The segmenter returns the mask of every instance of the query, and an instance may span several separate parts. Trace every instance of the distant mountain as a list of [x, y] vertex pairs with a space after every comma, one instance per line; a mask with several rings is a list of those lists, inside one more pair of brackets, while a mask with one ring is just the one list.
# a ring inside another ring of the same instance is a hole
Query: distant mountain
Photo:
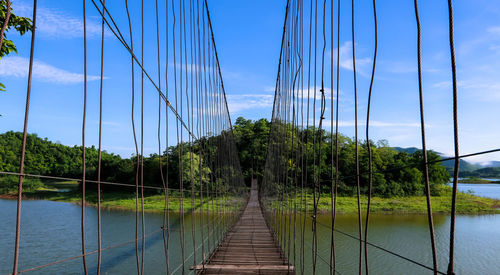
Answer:
[[420, 149], [415, 147], [409, 147], [405, 148], [401, 147], [394, 147], [392, 148], [399, 152], [405, 152], [411, 154], [412, 154], [417, 151], [420, 151]]
[[[475, 164], [473, 164], [462, 159], [461, 159], [459, 163], [459, 171], [461, 172], [465, 172], [474, 171], [483, 167], [480, 166]], [[443, 161], [442, 163], [446, 168], [449, 172], [452, 172], [454, 168], [455, 162], [454, 160], [446, 160], [448, 161]], [[442, 155], [441, 156], [444, 158]]]
[[471, 177], [490, 178], [500, 178], [500, 167], [485, 167], [487, 168], [483, 168], [471, 171], [464, 171], [460, 173], [461, 178], [462, 177]]
[[[474, 164], [465, 160], [461, 159], [459, 165], [460, 176], [469, 176], [470, 172], [475, 171], [479, 171], [476, 176], [482, 177], [500, 177], [500, 168], [498, 171], [498, 176], [496, 173], [497, 170], [489, 170], [488, 168], [496, 167], [500, 167], [500, 161], [494, 161], [485, 166]], [[419, 148], [413, 147], [404, 148], [400, 147], [393, 147], [396, 151], [401, 152], [413, 153], [420, 150]], [[448, 172], [452, 175], [454, 167], [454, 160], [447, 160], [442, 162], [442, 163], [446, 168]], [[435, 152], [443, 158], [450, 158], [439, 152]], [[485, 174], [485, 176], [480, 175]]]

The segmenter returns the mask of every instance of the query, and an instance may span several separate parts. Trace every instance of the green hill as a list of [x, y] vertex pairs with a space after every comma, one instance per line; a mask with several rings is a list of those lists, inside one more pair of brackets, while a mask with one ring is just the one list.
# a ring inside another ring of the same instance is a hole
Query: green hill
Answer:
[[[500, 178], [500, 161], [493, 161], [489, 163], [485, 166], [474, 164], [465, 160], [461, 159], [459, 163], [459, 177], [468, 177], [491, 178]], [[454, 165], [455, 161], [453, 160], [447, 160], [442, 162], [442, 164], [450, 174], [450, 177], [453, 176]], [[419, 148], [413, 147], [404, 148], [402, 147], [393, 147], [396, 151], [401, 152], [413, 153], [420, 150]], [[442, 158], [450, 158], [441, 153], [436, 152]]]

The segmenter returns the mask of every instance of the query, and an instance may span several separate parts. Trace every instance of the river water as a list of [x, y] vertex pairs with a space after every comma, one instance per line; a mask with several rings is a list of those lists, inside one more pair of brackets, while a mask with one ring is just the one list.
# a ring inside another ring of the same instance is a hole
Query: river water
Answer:
[[[77, 255], [81, 254], [80, 206], [69, 203], [36, 200], [23, 201], [19, 271]], [[455, 267], [457, 274], [500, 274], [500, 214], [493, 215], [457, 215], [456, 228]], [[426, 215], [371, 215], [369, 241], [382, 247], [432, 267], [430, 243]], [[102, 248], [129, 241], [135, 239], [135, 212], [102, 210]], [[150, 235], [146, 241], [145, 260], [145, 274], [164, 274], [166, 268], [162, 233], [158, 232], [163, 222], [163, 215], [153, 214], [146, 214], [146, 233]], [[2, 233], [0, 240], [0, 274], [9, 274], [12, 270], [15, 229], [16, 201], [0, 200], [0, 229]], [[369, 261], [371, 274], [432, 274], [432, 272], [375, 248], [369, 247]], [[137, 273], [135, 242], [103, 251], [101, 269], [103, 274], [133, 274]], [[358, 264], [359, 242], [338, 232], [336, 236], [337, 268], [340, 274], [357, 274]], [[448, 254], [450, 218], [444, 214], [434, 216], [439, 264], [439, 269], [445, 273], [447, 264]], [[329, 215], [321, 215], [318, 221], [328, 226], [319, 226], [318, 231], [320, 257], [318, 261], [319, 274], [327, 274], [330, 249]], [[179, 216], [170, 215], [172, 228], [170, 240], [170, 270], [174, 271], [181, 263]], [[81, 257], [26, 273], [29, 274], [82, 274]], [[199, 218], [186, 215], [185, 220], [185, 258], [189, 257], [186, 274], [193, 263], [192, 221], [195, 220], [195, 237], [199, 246], [201, 237], [199, 227]], [[97, 210], [89, 206], [86, 211], [86, 230], [87, 252], [97, 249]], [[460, 184], [458, 189], [466, 191], [472, 189], [476, 195], [485, 195], [495, 198], [500, 198], [500, 184]], [[343, 232], [357, 236], [357, 215], [338, 215], [336, 227]], [[97, 267], [97, 255], [93, 254], [87, 258], [90, 274], [94, 274]], [[310, 246], [305, 246], [305, 266], [307, 275], [311, 262]], [[309, 220], [305, 237], [307, 244], [312, 239]], [[201, 258], [201, 250], [199, 247], [196, 254], [198, 262]], [[300, 252], [295, 255], [295, 262], [300, 262]], [[205, 241], [205, 251], [210, 249]], [[183, 269], [178, 269], [176, 273], [181, 274]], [[293, 261], [293, 251], [289, 258]], [[213, 248], [213, 237], [210, 241]]]

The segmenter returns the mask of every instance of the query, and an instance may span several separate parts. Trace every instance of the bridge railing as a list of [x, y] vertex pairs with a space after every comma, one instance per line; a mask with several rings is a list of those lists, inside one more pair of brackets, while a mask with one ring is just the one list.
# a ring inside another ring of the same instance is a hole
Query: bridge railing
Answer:
[[[353, 271], [352, 264], [360, 274], [370, 272], [368, 248], [393, 255], [413, 265], [417, 265], [436, 274], [454, 274], [454, 240], [459, 160], [466, 157], [499, 152], [495, 149], [466, 155], [459, 155], [457, 95], [457, 83], [454, 46], [452, 0], [448, 1], [448, 19], [452, 85], [450, 92], [453, 106], [454, 156], [450, 158], [429, 158], [426, 143], [421, 62], [421, 32], [418, 2], [414, 0], [417, 59], [418, 65], [415, 76], [419, 83], [415, 93], [419, 98], [420, 118], [422, 149], [418, 154], [418, 160], [394, 167], [375, 169], [373, 151], [375, 146], [370, 139], [370, 110], [372, 99], [377, 94], [372, 94], [375, 78], [378, 44], [376, 0], [363, 4], [364, 9], [370, 8], [370, 18], [363, 17], [363, 22], [370, 26], [369, 39], [373, 44], [370, 74], [364, 74], [368, 88], [364, 119], [358, 119], [359, 108], [358, 99], [359, 94], [356, 64], [356, 25], [358, 21], [356, 1], [314, 1], [288, 0], [286, 4], [280, 55], [278, 63], [270, 136], [263, 182], [260, 187], [260, 198], [266, 217], [289, 260], [303, 274], [325, 273], [329, 269], [330, 274], [343, 272], [343, 265], [337, 261], [340, 252], [335, 241], [336, 236], [344, 236], [355, 240], [356, 245], [348, 250], [356, 250], [357, 257], [349, 265], [348, 273]], [[369, 228], [371, 199], [374, 188], [374, 178], [400, 172], [406, 169], [417, 169], [421, 171], [422, 192], [425, 196], [429, 237], [429, 264], [418, 261], [374, 243], [369, 240]], [[449, 246], [446, 273], [438, 264], [431, 200], [432, 181], [432, 168], [434, 164], [450, 160], [454, 161], [450, 214]], [[337, 198], [339, 188], [352, 191], [357, 200], [356, 234], [339, 229], [337, 223]], [[347, 138], [339, 133], [339, 116], [347, 120], [345, 113], [352, 114], [354, 136], [351, 143], [346, 142]], [[352, 83], [341, 85], [340, 70], [343, 66], [352, 72]], [[342, 110], [339, 105], [345, 97], [354, 98], [353, 110]], [[349, 53], [341, 44], [342, 36], [349, 38]], [[325, 235], [318, 236], [318, 231], [329, 231], [329, 245], [325, 245]], [[358, 134], [358, 127], [365, 126], [366, 137], [361, 138]], [[349, 16], [351, 23], [343, 25], [345, 13]], [[318, 215], [325, 211], [325, 205], [329, 208], [320, 220]], [[340, 86], [350, 88], [340, 93]], [[320, 264], [328, 268], [319, 270]]]
[[[30, 130], [30, 107], [41, 104], [32, 100], [32, 94], [38, 91], [32, 87], [33, 63], [37, 51], [37, 15], [48, 11], [33, 0], [32, 12], [31, 45], [24, 124], [19, 170], [1, 171], [2, 175], [18, 176], [16, 233], [12, 274], [45, 269], [75, 259], [81, 259], [80, 272], [100, 274], [105, 258], [101, 259], [103, 251], [126, 245], [135, 245], [135, 260], [138, 274], [162, 268], [148, 266], [148, 240], [159, 233], [163, 241], [165, 274], [189, 272], [188, 264], [199, 264], [206, 260], [210, 252], [214, 249], [245, 206], [248, 190], [244, 184], [233, 134], [231, 122], [207, 1], [203, 0], [177, 1], [128, 1], [82, 0], [79, 7], [83, 11], [81, 19], [82, 45], [70, 58], [84, 58], [78, 62], [82, 71], [81, 108], [81, 144], [79, 148], [81, 165], [77, 176], [45, 174], [25, 164], [25, 158], [36, 150], [27, 141]], [[38, 266], [23, 263], [30, 251], [22, 251], [23, 236], [21, 219], [23, 196], [23, 183], [26, 178], [38, 178], [44, 180], [75, 181], [79, 183], [81, 210], [81, 227], [73, 229], [81, 232], [81, 249], [81, 254], [73, 255]], [[101, 206], [108, 192], [120, 192], [135, 196], [135, 226], [124, 230], [135, 231], [135, 239], [124, 243], [103, 247]], [[103, 121], [107, 120], [115, 110], [128, 110], [119, 115], [129, 118], [128, 140], [133, 144], [129, 175], [124, 177], [121, 172], [105, 166], [104, 149], [113, 138]], [[160, 202], [163, 219], [161, 226], [151, 225], [145, 212], [152, 210], [148, 198], [153, 195], [162, 197]], [[89, 195], [98, 196], [94, 204], [98, 212], [96, 232], [88, 232], [88, 222], [85, 218]], [[115, 64], [125, 64], [129, 72], [113, 79]], [[88, 130], [98, 131], [96, 148], [89, 148]], [[88, 123], [89, 110], [98, 110], [98, 128]], [[88, 234], [97, 234], [97, 249], [90, 251], [87, 239]], [[89, 100], [91, 94], [99, 93], [98, 106]], [[88, 265], [97, 261], [97, 270], [90, 270]], [[100, 71], [100, 76], [90, 76], [89, 71]], [[98, 82], [98, 85], [90, 85], [90, 81]], [[185, 226], [187, 218], [191, 226]], [[88, 172], [91, 167], [96, 173]], [[92, 29], [98, 25], [99, 31]], [[89, 38], [89, 28], [93, 35]]]

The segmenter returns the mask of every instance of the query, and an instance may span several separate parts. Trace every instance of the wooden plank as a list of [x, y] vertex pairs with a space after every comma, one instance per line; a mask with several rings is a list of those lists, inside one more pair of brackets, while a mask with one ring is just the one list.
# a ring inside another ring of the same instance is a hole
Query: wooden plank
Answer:
[[191, 266], [191, 270], [196, 270], [198, 274], [295, 274], [295, 267], [289, 264], [282, 250], [278, 245], [262, 214], [255, 185], [253, 184], [249, 201], [240, 219], [226, 235], [224, 240], [220, 244], [212, 253], [208, 262], [204, 265]]
[[243, 270], [269, 271], [295, 271], [295, 267], [294, 266], [282, 265], [232, 265], [228, 264], [224, 265], [216, 265], [210, 264], [208, 265], [201, 265], [191, 266], [190, 269], [193, 270], [231, 270], [237, 272]]

